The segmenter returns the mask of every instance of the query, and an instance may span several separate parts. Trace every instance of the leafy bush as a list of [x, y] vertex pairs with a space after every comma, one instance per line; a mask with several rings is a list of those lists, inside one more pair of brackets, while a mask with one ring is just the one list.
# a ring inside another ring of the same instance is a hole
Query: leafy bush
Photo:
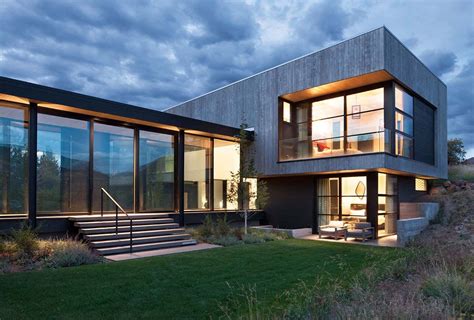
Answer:
[[25, 224], [19, 229], [11, 231], [11, 238], [19, 254], [23, 254], [28, 256], [32, 256], [39, 246], [38, 237], [37, 233], [35, 231]]
[[227, 220], [227, 216], [225, 213], [223, 217], [219, 216], [218, 216], [216, 224], [214, 230], [215, 228], [214, 234], [220, 236], [225, 236], [231, 233], [231, 228], [228, 223]]
[[214, 233], [214, 223], [210, 215], [206, 215], [202, 225], [198, 227], [196, 231], [202, 239], [206, 239], [213, 235]]
[[422, 286], [422, 293], [427, 297], [438, 299], [441, 299], [454, 308], [454, 310], [458, 312], [470, 314], [474, 312], [474, 287], [469, 282], [469, 281], [459, 274], [451, 272], [442, 272], [444, 273], [434, 275], [427, 279], [425, 283]]
[[92, 253], [89, 249], [84, 243], [72, 240], [56, 240], [50, 243], [51, 255], [47, 258], [48, 262], [48, 266], [55, 268], [62, 267], [78, 266], [80, 265], [97, 263], [103, 261], [100, 257]]
[[242, 237], [243, 242], [246, 244], [256, 244], [265, 242], [265, 239], [255, 234], [250, 233], [248, 234], [244, 234]]
[[214, 244], [224, 246], [226, 247], [229, 246], [237, 245], [242, 243], [243, 242], [236, 237], [232, 235], [226, 235], [218, 237], [212, 236], [209, 238], [208, 237], [208, 242]]

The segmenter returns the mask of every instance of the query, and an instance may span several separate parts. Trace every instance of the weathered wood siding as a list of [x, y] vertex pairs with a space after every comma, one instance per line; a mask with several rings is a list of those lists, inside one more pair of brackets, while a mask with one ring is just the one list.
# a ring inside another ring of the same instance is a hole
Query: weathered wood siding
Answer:
[[[278, 97], [285, 94], [385, 69], [408, 86], [436, 106], [442, 106], [443, 94], [443, 84], [435, 77], [407, 50], [383, 27], [375, 30], [309, 55], [263, 72], [177, 106], [166, 112], [236, 127], [244, 122], [255, 128], [256, 138], [255, 144], [258, 155], [256, 163], [258, 169], [264, 176], [295, 175], [331, 171], [388, 168], [400, 170], [402, 163], [395, 158], [383, 154], [309, 160], [278, 163]], [[410, 172], [423, 175], [444, 176], [435, 167], [417, 166], [415, 161], [410, 161], [414, 163]], [[442, 130], [445, 119], [445, 113], [440, 113], [438, 125]], [[397, 51], [395, 56], [387, 49], [387, 45]], [[409, 73], [419, 69], [420, 75]], [[442, 141], [443, 133], [439, 133], [438, 140]], [[417, 67], [411, 68], [411, 63]], [[425, 86], [431, 87], [425, 90]]]

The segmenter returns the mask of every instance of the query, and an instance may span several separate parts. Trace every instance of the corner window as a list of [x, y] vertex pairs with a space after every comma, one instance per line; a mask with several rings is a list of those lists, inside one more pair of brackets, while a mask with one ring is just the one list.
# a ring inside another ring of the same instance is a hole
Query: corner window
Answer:
[[413, 158], [413, 97], [407, 93], [399, 86], [395, 84], [395, 105], [396, 109], [395, 114], [395, 151], [396, 155], [411, 158]]
[[418, 191], [426, 192], [427, 190], [427, 181], [425, 179], [415, 178], [415, 190]]

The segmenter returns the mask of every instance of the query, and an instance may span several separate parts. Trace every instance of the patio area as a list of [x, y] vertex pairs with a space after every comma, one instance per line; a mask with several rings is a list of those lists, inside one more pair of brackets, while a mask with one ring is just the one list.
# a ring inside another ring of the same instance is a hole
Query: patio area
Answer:
[[344, 243], [351, 244], [357, 244], [370, 246], [391, 247], [403, 247], [398, 241], [397, 235], [394, 235], [383, 237], [376, 239], [372, 239], [364, 241], [357, 239], [348, 237], [346, 242], [344, 239], [334, 239], [329, 237], [325, 237], [319, 238], [319, 235], [315, 234], [310, 234], [312, 235], [308, 235], [297, 237], [298, 239], [309, 240], [328, 242]]

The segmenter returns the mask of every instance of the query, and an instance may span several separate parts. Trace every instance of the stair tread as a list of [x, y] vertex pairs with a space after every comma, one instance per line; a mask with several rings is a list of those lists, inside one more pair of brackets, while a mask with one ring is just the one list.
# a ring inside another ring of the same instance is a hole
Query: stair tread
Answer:
[[[163, 224], [159, 224], [133, 225], [134, 230], [135, 229], [142, 228], [148, 228], [152, 229], [154, 228], [159, 229], [163, 229], [166, 227], [176, 227], [180, 226], [176, 223], [161, 223]], [[115, 230], [115, 226], [112, 226], [108, 227], [98, 227], [84, 228], [80, 228], [80, 232], [100, 231], [103, 230], [106, 232]], [[130, 229], [129, 225], [118, 226], [119, 231], [120, 230], [128, 230]]]
[[[106, 219], [115, 219], [116, 214], [104, 214], [103, 216], [99, 214], [94, 214], [90, 215], [86, 215], [70, 216], [69, 219], [73, 221], [98, 221]], [[120, 219], [128, 219], [128, 217], [131, 217], [135, 219], [141, 219], [158, 217], [162, 217], [164, 218], [169, 217], [169, 213], [128, 213], [128, 215], [123, 214], [119, 214], [118, 217]]]
[[[180, 237], [185, 238], [191, 237], [191, 235], [186, 233], [181, 233], [179, 234], [174, 234], [158, 236], [142, 237], [140, 237], [136, 238], [132, 236], [132, 241], [136, 241], [157, 240], [156, 242], [164, 242], [158, 240], [163, 239], [176, 238]], [[89, 242], [94, 245], [99, 244], [97, 245], [112, 243], [123, 242], [125, 246], [126, 245], [130, 243], [130, 238], [125, 238], [121, 239], [101, 240], [93, 241]], [[177, 240], [186, 240], [184, 239], [174, 239]], [[154, 242], [149, 242], [152, 243]]]
[[[167, 223], [175, 221], [171, 218], [157, 218], [153, 219], [132, 219], [134, 224], [142, 224]], [[115, 226], [116, 221], [114, 220], [104, 220], [100, 221], [85, 221], [75, 222], [75, 225], [80, 227], [81, 226], [86, 226], [97, 224], [101, 225], [108, 224], [114, 224]], [[129, 220], [122, 219], [118, 221], [120, 225], [125, 225], [129, 224]]]
[[[158, 249], [161, 247], [167, 247], [176, 245], [177, 246], [189, 245], [193, 245], [197, 243], [195, 239], [187, 239], [185, 240], [178, 240], [162, 242], [157, 242], [142, 244], [133, 245], [133, 251], [140, 251], [144, 249], [153, 250]], [[97, 252], [105, 254], [110, 253], [117, 253], [121, 251], [124, 252], [128, 252], [129, 248], [129, 245], [125, 245], [121, 246], [102, 248], [97, 248], [95, 249]]]
[[[186, 231], [185, 230], [184, 228], [174, 228], [172, 229], [165, 229], [149, 230], [137, 231], [133, 231], [133, 235], [134, 237], [138, 237], [142, 235], [145, 235], [155, 233], [160, 233], [166, 234], [168, 231], [171, 234], [182, 232]], [[109, 236], [112, 237], [120, 236], [124, 236], [128, 237], [130, 233], [128, 232], [119, 232], [118, 235], [114, 232], [112, 233], [100, 233], [88, 235], [84, 235], [87, 239], [103, 237]]]

